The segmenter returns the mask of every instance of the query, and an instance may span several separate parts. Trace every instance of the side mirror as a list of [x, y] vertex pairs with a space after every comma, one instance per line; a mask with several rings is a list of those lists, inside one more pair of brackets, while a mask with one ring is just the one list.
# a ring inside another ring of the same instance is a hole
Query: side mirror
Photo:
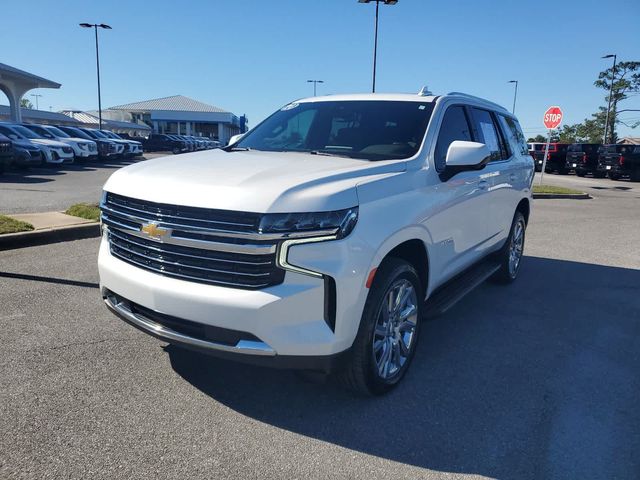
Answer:
[[239, 134], [232, 136], [229, 140], [228, 145], [232, 145], [238, 142], [244, 135], [245, 134]]
[[447, 180], [459, 172], [473, 170], [481, 170], [489, 161], [491, 156], [491, 152], [485, 144], [476, 142], [455, 140], [451, 143], [447, 151], [445, 171], [443, 173], [443, 180]]

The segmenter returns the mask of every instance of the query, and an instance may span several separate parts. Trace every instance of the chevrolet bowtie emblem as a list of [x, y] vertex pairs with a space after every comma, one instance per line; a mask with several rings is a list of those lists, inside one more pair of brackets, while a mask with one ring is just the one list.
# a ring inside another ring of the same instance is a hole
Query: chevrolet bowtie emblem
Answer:
[[141, 231], [152, 237], [160, 238], [168, 234], [171, 230], [163, 228], [154, 223], [149, 223], [141, 226]]

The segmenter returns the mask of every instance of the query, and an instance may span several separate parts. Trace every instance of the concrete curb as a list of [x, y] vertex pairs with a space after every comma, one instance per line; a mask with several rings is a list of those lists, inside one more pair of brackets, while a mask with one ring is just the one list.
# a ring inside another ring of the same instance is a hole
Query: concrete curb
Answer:
[[533, 193], [533, 199], [566, 199], [583, 200], [593, 198], [589, 194], [585, 193], [575, 194], [562, 194], [540, 193]]
[[100, 237], [100, 224], [96, 222], [60, 227], [7, 234], [0, 235], [0, 251], [28, 247], [38, 245], [96, 237]]

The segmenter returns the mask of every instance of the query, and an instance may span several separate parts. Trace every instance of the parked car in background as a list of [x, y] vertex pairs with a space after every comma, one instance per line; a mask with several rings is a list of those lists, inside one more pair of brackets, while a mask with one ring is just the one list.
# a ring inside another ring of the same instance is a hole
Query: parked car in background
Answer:
[[[549, 144], [548, 156], [545, 168], [545, 173], [556, 172], [560, 174], [566, 174], [570, 172], [566, 167], [566, 161], [567, 149], [569, 144], [564, 143], [553, 142]], [[536, 167], [542, 168], [542, 165], [546, 148], [546, 144], [542, 144], [542, 148], [540, 150], [536, 150], [534, 156]]]
[[640, 182], [640, 145], [612, 144], [614, 145], [604, 145], [599, 156], [597, 171], [601, 174], [606, 174], [611, 180], [617, 180], [623, 177], [628, 177], [631, 181]]
[[68, 145], [73, 149], [74, 159], [79, 160], [87, 160], [96, 159], [98, 154], [96, 142], [80, 138], [73, 138], [63, 131], [54, 126], [34, 124], [21, 124], [25, 127], [31, 130], [42, 138], [59, 141]]
[[520, 268], [530, 210], [533, 164], [517, 119], [506, 108], [463, 93], [437, 96], [366, 94], [317, 97], [299, 100], [277, 111], [229, 148], [191, 155], [179, 162], [165, 157], [118, 169], [106, 183], [101, 202], [103, 231], [98, 262], [101, 293], [107, 307], [122, 319], [164, 341], [226, 358], [269, 366], [336, 373], [351, 389], [368, 394], [385, 394], [402, 380], [414, 356], [425, 311], [441, 313], [489, 277], [504, 284], [515, 280]]
[[90, 128], [81, 128], [81, 130], [85, 132], [95, 140], [99, 139], [109, 141], [116, 145], [116, 157], [123, 157], [127, 155], [129, 149], [129, 145], [126, 141], [119, 139], [115, 139], [111, 138], [100, 131], [101, 130]]
[[12, 143], [10, 139], [2, 134], [0, 134], [0, 174], [3, 174], [5, 170], [9, 167], [13, 159], [14, 151]]
[[74, 160], [73, 150], [70, 146], [64, 143], [49, 139], [41, 138], [31, 130], [16, 124], [0, 123], [0, 132], [9, 138], [14, 142], [21, 143], [22, 140], [25, 144], [34, 145], [40, 148], [44, 156], [45, 163], [53, 165], [57, 165], [65, 163], [72, 163]]
[[100, 130], [101, 134], [102, 133], [112, 140], [126, 143], [125, 156], [130, 157], [134, 157], [143, 155], [143, 146], [141, 142], [135, 140], [127, 139], [123, 138], [117, 134], [111, 131], [107, 130]]
[[186, 137], [186, 136], [175, 134], [173, 134], [169, 135], [179, 141], [184, 142], [187, 148], [187, 152], [192, 152], [196, 150], [196, 143], [192, 140], [191, 139]]
[[594, 177], [601, 178], [605, 175], [597, 171], [598, 161], [600, 150], [602, 146], [601, 144], [580, 143], [570, 144], [567, 148], [566, 161], [566, 170], [575, 170], [576, 175], [583, 177], [588, 173], [591, 173]]
[[170, 151], [175, 154], [183, 153], [188, 151], [188, 145], [183, 141], [166, 134], [150, 134], [148, 138], [142, 142], [145, 151]]
[[540, 151], [544, 151], [545, 143], [539, 143], [533, 142], [535, 143], [528, 143], [527, 145], [529, 153], [534, 160], [535, 171], [539, 173], [542, 169], [542, 157], [536, 159], [536, 153]]
[[72, 137], [75, 137], [93, 141], [97, 144], [98, 158], [103, 161], [108, 159], [115, 158], [118, 154], [118, 150], [119, 148], [117, 144], [111, 140], [106, 138], [101, 138], [90, 135], [82, 129], [78, 127], [59, 126], [56, 127], [58, 128]]
[[20, 169], [25, 169], [42, 165], [44, 161], [44, 155], [40, 147], [29, 145], [25, 145], [14, 142], [13, 151], [13, 166]]

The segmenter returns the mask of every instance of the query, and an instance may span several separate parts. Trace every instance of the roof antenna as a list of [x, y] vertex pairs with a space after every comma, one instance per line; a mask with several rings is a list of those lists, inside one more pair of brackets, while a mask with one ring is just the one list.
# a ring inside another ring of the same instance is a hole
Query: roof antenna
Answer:
[[422, 88], [418, 94], [418, 95], [423, 96], [429, 96], [433, 95], [433, 94], [426, 85], [422, 87]]

